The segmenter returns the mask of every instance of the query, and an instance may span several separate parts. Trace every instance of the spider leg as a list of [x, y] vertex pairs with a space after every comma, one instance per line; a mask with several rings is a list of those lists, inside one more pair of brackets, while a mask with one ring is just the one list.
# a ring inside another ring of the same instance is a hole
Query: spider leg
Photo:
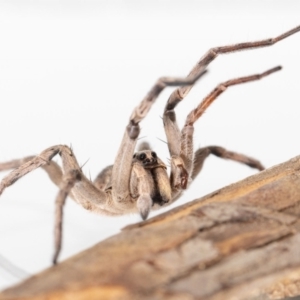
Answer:
[[[46, 164], [41, 166], [41, 168], [45, 170], [51, 180], [56, 186], [60, 187], [61, 181], [62, 183], [62, 178], [63, 174], [61, 168], [57, 163], [53, 161], [50, 161]], [[16, 159], [11, 161], [0, 163], [0, 171], [4, 171], [17, 168], [24, 164], [24, 163], [29, 161], [33, 159], [35, 156], [30, 156], [20, 159]]]
[[205, 97], [201, 103], [194, 109], [190, 112], [186, 119], [186, 121], [184, 127], [192, 126], [200, 117], [212, 103], [218, 96], [224, 92], [227, 88], [231, 86], [249, 82], [252, 81], [258, 80], [282, 69], [282, 67], [281, 66], [277, 66], [262, 73], [234, 79], [229, 80], [218, 85], [209, 95]]
[[[65, 181], [58, 177], [61, 177], [61, 170], [54, 167], [52, 168], [54, 164], [49, 164], [54, 156], [60, 152], [60, 146], [56, 146], [45, 150], [39, 156], [33, 157], [33, 156], [22, 159], [15, 160], [5, 163], [0, 164], [0, 170], [5, 170], [13, 168], [15, 169], [9, 175], [4, 178], [0, 184], [0, 193], [1, 195], [5, 188], [11, 185], [19, 179], [28, 173], [39, 167], [45, 167], [48, 162], [49, 166], [50, 166], [49, 171], [52, 176], [54, 171], [54, 178], [55, 183], [58, 183], [62, 186], [56, 200], [55, 227], [55, 251], [53, 259], [54, 265], [57, 261], [57, 258], [60, 252], [61, 247], [62, 231], [62, 216], [63, 206], [65, 202], [67, 196], [70, 190], [73, 186], [76, 180], [76, 176], [72, 176], [72, 181], [68, 177]], [[58, 170], [60, 170], [59, 176], [55, 174]], [[74, 172], [70, 172], [69, 170], [68, 174], [73, 175]], [[65, 184], [61, 185], [61, 180]]]
[[[0, 194], [8, 187], [30, 172], [40, 167], [45, 168], [48, 174], [57, 185], [59, 186], [60, 190], [56, 199], [55, 228], [55, 254], [53, 260], [55, 264], [61, 247], [62, 229], [62, 212], [65, 201], [69, 193], [71, 193], [73, 199], [87, 209], [97, 212], [110, 215], [115, 215], [122, 214], [121, 210], [113, 205], [110, 192], [100, 190], [90, 181], [85, 177], [71, 149], [67, 146], [62, 145], [58, 145], [49, 148], [43, 151], [37, 156], [14, 161], [4, 164], [0, 164], [0, 169], [11, 167], [18, 167], [3, 178], [0, 184]], [[58, 154], [61, 156], [62, 162], [63, 174], [58, 165], [51, 161], [53, 157]], [[21, 164], [22, 161], [26, 161], [25, 162]]]
[[[111, 178], [113, 165], [110, 165], [105, 168], [99, 173], [94, 181], [94, 185], [101, 190], [104, 190], [111, 187]], [[149, 143], [147, 142], [142, 142], [142, 143], [138, 145], [138, 151], [146, 150], [150, 150], [151, 148]], [[1, 163], [0, 165], [0, 171], [1, 169]]]
[[112, 199], [120, 206], [131, 201], [129, 186], [132, 167], [132, 159], [137, 141], [140, 131], [139, 122], [144, 119], [155, 101], [163, 89], [168, 86], [188, 85], [193, 84], [206, 72], [202, 71], [195, 76], [191, 76], [188, 78], [179, 78], [163, 77], [158, 80], [146, 96], [133, 111], [130, 118], [129, 123], [127, 126], [112, 169]]
[[110, 188], [111, 188], [111, 178], [112, 170], [113, 166], [111, 165], [110, 165], [106, 167], [99, 173], [94, 181], [94, 185], [99, 189], [105, 191], [105, 189]]
[[[86, 209], [93, 210], [100, 213], [116, 215], [122, 213], [110, 203], [109, 203], [108, 207], [111, 208], [111, 212], [107, 210], [107, 202], [111, 202], [107, 197], [108, 193], [98, 189], [92, 182], [85, 177], [72, 151], [68, 146], [62, 145], [58, 145], [49, 148], [43, 151], [38, 155], [20, 165], [6, 176], [2, 180], [0, 184], [0, 193], [1, 195], [5, 188], [11, 185], [28, 173], [40, 167], [44, 168], [55, 184], [60, 188], [63, 183], [63, 175], [73, 170], [77, 170], [81, 175], [79, 182], [74, 187], [71, 192], [72, 198]], [[50, 160], [57, 154], [61, 155], [62, 161], [63, 172], [57, 164]], [[17, 165], [16, 160], [9, 163], [9, 165]], [[0, 164], [0, 167], [4, 165], [6, 164]], [[24, 160], [30, 159], [28, 157]]]
[[56, 264], [59, 255], [61, 250], [62, 240], [62, 234], [63, 230], [62, 226], [63, 222], [63, 208], [66, 201], [66, 199], [74, 185], [75, 185], [76, 181], [80, 180], [81, 176], [79, 170], [72, 169], [64, 176], [62, 182], [61, 187], [55, 201], [55, 216], [54, 235], [55, 251], [53, 257], [53, 264]]
[[[177, 128], [177, 125], [175, 121], [169, 122], [165, 126], [168, 142], [171, 146], [170, 148], [171, 158], [171, 185], [173, 192], [173, 199], [177, 199], [182, 190], [187, 188], [190, 177], [193, 174], [197, 175], [198, 173], [193, 170], [194, 157], [193, 148], [193, 138], [194, 124], [212, 103], [214, 100], [230, 86], [248, 82], [260, 79], [275, 72], [280, 70], [281, 66], [278, 66], [262, 73], [230, 80], [220, 84], [194, 109], [187, 116], [185, 124], [180, 134], [180, 139], [169, 134], [174, 132], [175, 124]], [[231, 153], [231, 157], [229, 152], [215, 151], [213, 154], [228, 158], [242, 162], [247, 164], [246, 156], [242, 156], [235, 153]], [[252, 164], [259, 169], [263, 166], [257, 161], [249, 158], [248, 165]], [[199, 162], [199, 173], [201, 169], [201, 163]], [[174, 148], [176, 152], [171, 152]], [[203, 156], [203, 161], [207, 157]], [[174, 110], [172, 113], [175, 116]], [[168, 126], [172, 125], [172, 127]]]
[[[232, 53], [237, 51], [254, 49], [264, 47], [271, 46], [280, 41], [300, 31], [300, 26], [298, 26], [274, 38], [271, 38], [259, 41], [241, 43], [232, 45], [211, 48], [197, 63], [192, 69], [187, 77], [192, 77], [201, 72], [220, 54]], [[168, 104], [173, 105], [175, 102], [175, 106], [186, 96], [193, 86], [192, 84], [188, 86], [183, 86], [176, 89], [171, 95], [168, 101]]]
[[[52, 158], [60, 152], [60, 150], [59, 146], [55, 146], [45, 150], [39, 155], [29, 160], [25, 159], [24, 163], [20, 165], [6, 176], [3, 178], [0, 184], [0, 195], [1, 195], [5, 188], [13, 184], [14, 183], [23, 176], [39, 167], [40, 167], [46, 164], [51, 161]], [[6, 167], [10, 166], [10, 168], [13, 167], [17, 166], [22, 160], [15, 160], [8, 163], [7, 163]], [[5, 167], [5, 163], [1, 165]]]
[[1, 163], [0, 164], [0, 171], [4, 171], [17, 168], [26, 162], [27, 162], [34, 158], [34, 156], [30, 156], [20, 159], [15, 159], [7, 162]]
[[[203, 72], [210, 63], [220, 54], [232, 53], [237, 51], [254, 49], [273, 45], [278, 42], [300, 31], [300, 26], [298, 26], [274, 38], [267, 39], [259, 41], [241, 43], [232, 45], [211, 48], [197, 63], [192, 69], [186, 78], [192, 77], [199, 73]], [[193, 86], [193, 84], [179, 87], [171, 94], [166, 105], [163, 119], [168, 142], [169, 149], [171, 156], [178, 156], [180, 152], [180, 146], [177, 142], [180, 138], [181, 134], [179, 129], [176, 123], [176, 118], [174, 110], [178, 103], [182, 101], [189, 92]]]
[[193, 168], [191, 176], [191, 179], [194, 180], [198, 174], [199, 174], [202, 169], [205, 159], [211, 154], [212, 154], [221, 158], [228, 159], [238, 162], [242, 163], [252, 168], [254, 168], [260, 170], [265, 170], [263, 166], [259, 161], [255, 159], [242, 154], [226, 150], [225, 148], [217, 146], [209, 146], [201, 148], [200, 148], [194, 152], [194, 161]]

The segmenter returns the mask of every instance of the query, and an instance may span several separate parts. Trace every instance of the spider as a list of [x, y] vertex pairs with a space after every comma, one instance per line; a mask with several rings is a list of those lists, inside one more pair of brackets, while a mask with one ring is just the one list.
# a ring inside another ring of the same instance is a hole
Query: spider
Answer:
[[[61, 249], [62, 237], [63, 208], [67, 195], [88, 210], [98, 213], [112, 216], [138, 212], [145, 221], [150, 211], [170, 204], [177, 200], [201, 171], [204, 161], [210, 154], [242, 163], [258, 170], [265, 169], [258, 160], [245, 155], [230, 151], [218, 146], [208, 146], [194, 151], [193, 142], [194, 123], [198, 120], [214, 100], [230, 86], [257, 80], [280, 70], [280, 66], [273, 68], [262, 73], [229, 80], [220, 84], [194, 109], [189, 113], [181, 132], [176, 122], [175, 108], [185, 97], [194, 85], [206, 72], [206, 67], [220, 54], [229, 53], [241, 50], [270, 46], [295, 33], [300, 31], [300, 25], [274, 38], [219, 47], [211, 48], [197, 63], [186, 78], [160, 77], [145, 97], [133, 111], [131, 115], [115, 160], [114, 164], [105, 168], [96, 178], [93, 182], [84, 175], [71, 148], [65, 145], [59, 145], [53, 146], [43, 151], [38, 155], [14, 160], [0, 164], [0, 171], [14, 169], [0, 182], [0, 195], [9, 186], [28, 173], [40, 167], [46, 171], [53, 183], [57, 185], [59, 189], [55, 204], [55, 249], [52, 263], [56, 264]], [[147, 115], [153, 104], [163, 89], [168, 86], [177, 86], [176, 90], [170, 95], [163, 113], [163, 121], [170, 157], [170, 174], [168, 174], [166, 165], [151, 148], [147, 142], [141, 143], [135, 152], [137, 142], [140, 132], [139, 124]], [[62, 167], [52, 160], [58, 153], [62, 160]]]

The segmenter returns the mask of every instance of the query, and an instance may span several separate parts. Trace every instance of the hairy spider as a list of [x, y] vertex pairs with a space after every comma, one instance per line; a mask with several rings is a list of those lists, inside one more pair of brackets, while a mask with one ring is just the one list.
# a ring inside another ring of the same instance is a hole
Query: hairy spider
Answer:
[[[220, 47], [211, 48], [199, 61], [186, 78], [179, 78], [163, 77], [158, 80], [146, 96], [132, 112], [116, 157], [114, 164], [105, 168], [93, 182], [84, 175], [70, 147], [63, 145], [53, 146], [43, 151], [37, 156], [32, 156], [0, 164], [0, 170], [15, 169], [0, 182], [0, 194], [9, 186], [28, 173], [39, 167], [43, 168], [48, 174], [50, 178], [60, 189], [56, 199], [55, 222], [55, 251], [52, 263], [56, 263], [61, 248], [63, 208], [66, 199], [68, 195], [86, 209], [97, 213], [114, 216], [129, 213], [138, 212], [145, 221], [151, 209], [156, 209], [170, 204], [177, 200], [182, 193], [197, 176], [201, 170], [205, 159], [211, 154], [219, 157], [236, 161], [260, 170], [264, 169], [261, 163], [256, 159], [215, 146], [209, 146], [193, 151], [193, 138], [194, 124], [216, 98], [230, 86], [260, 79], [282, 68], [279, 66], [259, 74], [229, 80], [220, 84], [194, 109], [189, 113], [181, 132], [178, 127], [174, 110], [178, 103], [183, 100], [195, 83], [206, 71], [206, 67], [220, 54], [268, 46], [272, 45], [293, 34], [300, 31], [299, 26], [275, 38]], [[170, 156], [170, 176], [165, 164], [150, 147], [148, 143], [143, 142], [135, 153], [136, 146], [140, 131], [139, 122], [144, 119], [160, 93], [167, 86], [179, 86], [171, 95], [168, 100], [163, 113], [163, 122], [168, 144]], [[62, 168], [51, 159], [58, 154], [62, 157]]]

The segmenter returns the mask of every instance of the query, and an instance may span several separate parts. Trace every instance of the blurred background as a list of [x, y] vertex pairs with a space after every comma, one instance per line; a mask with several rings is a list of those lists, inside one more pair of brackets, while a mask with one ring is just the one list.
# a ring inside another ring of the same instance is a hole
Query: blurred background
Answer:
[[[210, 47], [219, 46], [274, 37], [300, 24], [300, 2], [296, 0], [286, 2], [278, 0], [255, 0], [246, 2], [222, 0], [198, 1], [140, 1], [136, 0], [94, 1], [1, 0], [0, 5], [0, 63], [1, 135], [0, 162], [38, 153], [50, 146], [58, 144], [72, 145], [80, 165], [87, 162], [83, 170], [88, 177], [94, 178], [102, 168], [113, 163], [126, 125], [133, 109], [160, 76], [185, 76]], [[300, 95], [299, 74], [300, 32], [271, 47], [219, 56], [208, 68], [210, 72], [192, 90], [189, 95], [176, 109], [179, 125], [183, 125], [186, 115], [219, 83], [232, 78], [258, 73], [280, 64], [283, 70], [260, 81], [229, 88], [208, 110], [195, 126], [195, 146], [217, 145], [258, 158], [267, 168], [300, 154], [299, 129], [300, 125], [299, 112]], [[51, 265], [53, 249], [53, 229], [54, 201], [57, 190], [42, 170], [36, 170], [5, 191], [0, 200], [0, 288], [4, 288]], [[68, 200], [65, 209], [63, 246], [60, 261], [118, 232], [126, 225], [140, 221], [139, 215], [128, 215], [114, 218], [96, 215]], [[203, 171], [185, 194], [173, 207], [187, 202], [256, 173], [248, 167], [211, 156], [206, 162]], [[142, 122], [141, 136], [148, 140], [161, 158], [166, 161], [169, 156], [166, 144], [161, 141], [165, 139], [161, 118], [164, 106], [172, 89], [168, 88], [160, 96], [146, 120]]]

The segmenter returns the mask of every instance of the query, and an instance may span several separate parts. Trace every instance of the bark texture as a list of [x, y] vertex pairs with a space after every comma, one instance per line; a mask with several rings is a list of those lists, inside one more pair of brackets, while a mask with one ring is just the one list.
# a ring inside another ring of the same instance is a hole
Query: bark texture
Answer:
[[200, 299], [213, 300], [236, 299], [242, 300], [277, 299], [300, 295], [300, 156], [279, 165], [182, 206], [144, 222], [128, 226], [120, 233], [71, 258], [28, 279], [22, 283], [0, 293], [0, 300], [27, 299], [33, 300], [42, 299], [56, 300], [75, 299], [108, 299], [185, 300]]

